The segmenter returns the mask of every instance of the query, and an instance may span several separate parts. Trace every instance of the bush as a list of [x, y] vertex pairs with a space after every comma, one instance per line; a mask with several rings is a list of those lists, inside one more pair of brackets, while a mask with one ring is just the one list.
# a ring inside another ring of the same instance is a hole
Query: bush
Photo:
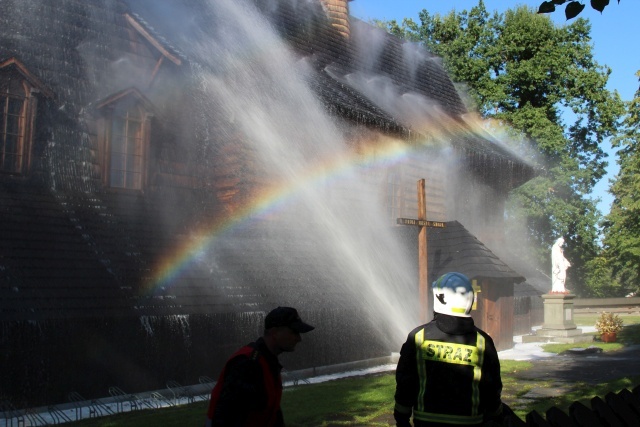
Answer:
[[621, 318], [616, 314], [606, 312], [602, 312], [596, 321], [595, 326], [596, 330], [601, 334], [606, 333], [617, 333], [621, 330], [623, 326], [623, 322]]

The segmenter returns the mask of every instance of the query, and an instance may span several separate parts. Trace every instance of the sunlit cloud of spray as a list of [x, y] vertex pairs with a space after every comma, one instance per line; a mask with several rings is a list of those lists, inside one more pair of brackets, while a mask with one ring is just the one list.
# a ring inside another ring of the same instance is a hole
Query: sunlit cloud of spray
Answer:
[[[277, 202], [278, 215], [287, 219], [287, 236], [290, 247], [273, 246], [270, 252], [282, 255], [283, 259], [300, 245], [326, 272], [327, 282], [319, 284], [327, 295], [334, 294], [351, 300], [347, 304], [358, 305], [370, 318], [372, 324], [382, 324], [391, 329], [394, 345], [416, 322], [416, 271], [407, 258], [406, 249], [392, 236], [389, 219], [385, 217], [380, 200], [380, 190], [384, 169], [408, 152], [396, 149], [397, 141], [389, 143], [374, 153], [354, 155], [341, 129], [325, 110], [307, 84], [310, 71], [307, 62], [297, 60], [275, 32], [248, 6], [241, 2], [223, 0], [210, 3], [214, 15], [223, 18], [211, 23], [216, 36], [186, 43], [203, 66], [198, 70], [202, 107], [207, 108], [207, 101], [242, 137], [243, 144], [248, 144], [255, 154], [263, 189], [230, 219], [201, 230], [193, 245], [181, 248], [165, 264], [163, 273], [158, 273], [158, 283], [178, 264], [197, 256], [215, 256], [221, 231], [248, 222], [259, 223]], [[283, 301], [290, 295], [281, 295]]]

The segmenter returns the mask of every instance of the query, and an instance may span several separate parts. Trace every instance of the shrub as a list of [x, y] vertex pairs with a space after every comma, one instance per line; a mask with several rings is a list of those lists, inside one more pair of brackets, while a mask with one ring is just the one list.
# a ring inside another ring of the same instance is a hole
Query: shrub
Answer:
[[623, 326], [623, 322], [621, 318], [616, 314], [606, 312], [602, 312], [596, 321], [595, 326], [596, 329], [600, 334], [605, 333], [617, 333], [621, 330]]

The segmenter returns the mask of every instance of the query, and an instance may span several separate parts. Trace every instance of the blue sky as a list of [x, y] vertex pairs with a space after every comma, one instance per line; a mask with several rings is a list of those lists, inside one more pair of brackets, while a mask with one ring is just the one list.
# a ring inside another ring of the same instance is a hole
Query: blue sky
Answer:
[[[612, 70], [608, 86], [612, 90], [617, 90], [625, 101], [631, 100], [638, 87], [638, 78], [634, 75], [640, 68], [640, 50], [637, 45], [640, 38], [640, 0], [621, 0], [619, 4], [616, 0], [611, 0], [610, 4], [601, 14], [590, 7], [588, 0], [581, 0], [587, 5], [579, 16], [588, 19], [592, 25], [592, 41], [595, 59], [599, 64], [609, 66]], [[419, 23], [418, 15], [421, 10], [426, 9], [432, 14], [445, 14], [453, 10], [459, 11], [468, 10], [478, 4], [478, 0], [352, 0], [349, 4], [351, 14], [366, 21], [373, 19], [388, 20], [395, 19], [400, 22], [405, 18], [410, 18]], [[596, 186], [593, 196], [602, 199], [599, 208], [604, 214], [608, 213], [612, 197], [607, 192], [609, 180], [619, 171], [609, 145], [602, 147], [610, 153], [608, 175]], [[509, 8], [514, 8], [519, 5], [526, 5], [536, 10], [543, 0], [484, 0], [487, 10], [502, 12]], [[557, 25], [565, 25], [564, 7], [560, 6], [557, 11], [550, 15]]]

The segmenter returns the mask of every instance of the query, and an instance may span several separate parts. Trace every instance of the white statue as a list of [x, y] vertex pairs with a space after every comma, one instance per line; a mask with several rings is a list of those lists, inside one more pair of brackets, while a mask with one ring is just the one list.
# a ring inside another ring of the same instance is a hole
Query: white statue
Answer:
[[566, 271], [571, 265], [569, 261], [564, 256], [562, 245], [564, 245], [564, 237], [559, 237], [552, 247], [552, 251], [551, 255], [552, 261], [552, 293], [569, 293], [565, 288]]

